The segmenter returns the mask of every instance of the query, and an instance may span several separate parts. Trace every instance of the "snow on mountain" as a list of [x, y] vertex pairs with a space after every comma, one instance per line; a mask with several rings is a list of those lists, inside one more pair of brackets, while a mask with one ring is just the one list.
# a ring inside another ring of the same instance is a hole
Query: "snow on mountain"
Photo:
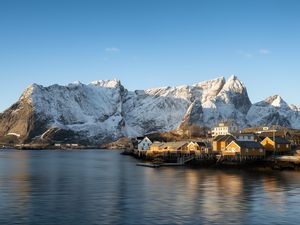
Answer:
[[90, 143], [101, 143], [111, 141], [124, 136], [134, 137], [154, 132], [168, 131], [194, 124], [203, 127], [212, 127], [221, 120], [234, 120], [241, 128], [250, 125], [266, 125], [277, 124], [300, 128], [300, 122], [299, 109], [295, 106], [289, 105], [278, 96], [274, 96], [256, 104], [252, 105], [249, 99], [246, 87], [235, 75], [226, 80], [222, 77], [190, 85], [186, 85], [175, 87], [165, 87], [143, 90], [129, 91], [124, 88], [119, 80], [98, 80], [86, 85], [79, 82], [75, 82], [66, 86], [56, 85], [45, 87], [35, 84], [28, 87], [24, 92], [19, 101], [0, 115], [0, 137], [12, 133], [19, 134], [22, 140], [30, 141], [35, 138], [59, 138], [59, 140], [78, 140]]
[[196, 97], [196, 96], [200, 98], [201, 102], [205, 103], [206, 102], [214, 99], [225, 85], [226, 81], [224, 77], [220, 77], [212, 80], [202, 82], [192, 85], [191, 89], [192, 95]]
[[224, 83], [222, 87], [216, 95], [206, 101], [202, 102], [203, 109], [204, 113], [204, 122], [207, 126], [212, 127], [221, 120], [228, 120], [228, 119], [236, 121], [237, 125], [241, 126], [245, 126], [247, 122], [245, 119], [245, 115], [251, 106], [251, 103], [248, 96], [246, 88], [242, 82], [238, 80], [236, 76], [232, 76]]
[[20, 100], [25, 100], [31, 103], [35, 114], [38, 115], [39, 120], [47, 121], [47, 127], [51, 128], [55, 127], [63, 129], [68, 129], [80, 133], [91, 140], [96, 137], [99, 140], [104, 140], [108, 138], [117, 138], [122, 135], [123, 118], [122, 113], [122, 97], [124, 90], [118, 81], [115, 80], [111, 81], [96, 81], [98, 82], [87, 85], [79, 83], [72, 83], [67, 86], [53, 85], [48, 87], [44, 87], [40, 85], [33, 84], [25, 91]]
[[182, 120], [180, 127], [187, 127], [193, 125], [203, 126], [203, 110], [202, 105], [200, 100], [195, 100], [189, 107], [186, 112], [185, 115]]
[[180, 124], [180, 122], [191, 102], [190, 100], [191, 96], [190, 89], [188, 86], [182, 86], [177, 88], [173, 87], [158, 88], [145, 90], [146, 91], [137, 91], [128, 93], [128, 95], [124, 103], [124, 114], [126, 127], [127, 131], [126, 135], [131, 136], [137, 136], [152, 132], [161, 131], [166, 131], [174, 129]]
[[263, 125], [278, 125], [295, 128], [300, 128], [300, 117], [299, 110], [296, 106], [292, 105], [288, 105], [280, 96], [276, 95], [269, 97], [263, 101], [253, 104], [247, 114], [246, 118], [250, 125], [254, 126]]
[[201, 117], [194, 115], [189, 116], [191, 118], [201, 118], [201, 121], [194, 121], [198, 124], [203, 126], [212, 127], [218, 122], [223, 119], [231, 119], [238, 120], [241, 126], [245, 126], [245, 112], [252, 106], [245, 87], [234, 75], [227, 80], [223, 77], [195, 84], [191, 86], [167, 87], [150, 89], [143, 91], [136, 91], [129, 94], [127, 100], [124, 105], [125, 112], [124, 112], [127, 131], [129, 136], [134, 136], [156, 131], [166, 131], [175, 129], [179, 126], [184, 116], [188, 116], [186, 113], [193, 102], [201, 102], [197, 104], [197, 109], [202, 109], [202, 113], [195, 110], [190, 110], [191, 115], [201, 113]]
[[121, 85], [121, 84], [120, 80], [116, 79], [112, 79], [114, 80], [100, 80], [92, 81], [90, 84], [92, 85], [104, 87], [113, 88], [120, 87]]

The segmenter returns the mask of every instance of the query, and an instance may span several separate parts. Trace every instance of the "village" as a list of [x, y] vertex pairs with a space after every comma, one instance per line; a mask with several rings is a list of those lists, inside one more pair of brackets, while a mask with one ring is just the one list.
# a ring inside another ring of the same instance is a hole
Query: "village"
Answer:
[[270, 166], [280, 169], [284, 168], [297, 169], [300, 162], [300, 151], [297, 150], [300, 143], [300, 131], [278, 126], [253, 127], [240, 130], [231, 122], [221, 122], [211, 130], [210, 134], [203, 138], [167, 142], [151, 140], [148, 136], [136, 138], [135, 141], [134, 149], [130, 151], [125, 151], [124, 154], [130, 154], [143, 161], [142, 163], [138, 163], [138, 165], [151, 167], [184, 165], [189, 164], [208, 165], [243, 165], [241, 164], [253, 165], [257, 164]]

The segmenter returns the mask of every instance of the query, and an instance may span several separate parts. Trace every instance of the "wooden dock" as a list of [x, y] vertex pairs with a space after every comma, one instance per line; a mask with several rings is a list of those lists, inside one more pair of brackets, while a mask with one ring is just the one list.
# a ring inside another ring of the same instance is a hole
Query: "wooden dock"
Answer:
[[176, 163], [166, 163], [162, 162], [158, 163], [137, 163], [137, 166], [141, 166], [155, 168], [170, 166], [183, 166], [187, 163], [193, 160], [194, 159], [195, 159], [193, 155], [192, 157], [188, 157], [178, 158]]
[[135, 165], [139, 166], [148, 167], [155, 168], [159, 168], [161, 165], [160, 164], [146, 163], [138, 163]]
[[157, 168], [171, 166], [182, 166], [185, 164], [179, 163], [163, 163], [159, 164], [147, 163], [138, 163], [135, 165], [140, 166], [146, 167]]
[[276, 160], [283, 162], [290, 162], [298, 164], [300, 164], [300, 156], [279, 156], [281, 157], [277, 157]]

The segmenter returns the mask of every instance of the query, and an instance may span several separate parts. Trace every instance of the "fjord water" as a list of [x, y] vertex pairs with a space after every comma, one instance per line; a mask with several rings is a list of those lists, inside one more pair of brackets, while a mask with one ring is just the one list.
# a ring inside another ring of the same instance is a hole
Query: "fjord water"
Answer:
[[67, 151], [22, 151], [6, 150], [0, 152], [0, 224], [73, 224], [190, 224], [299, 224], [300, 198], [300, 172], [290, 172], [292, 171], [263, 173], [234, 170], [198, 169], [180, 167], [164, 168], [154, 168], [136, 167], [136, 160], [128, 156], [122, 156], [119, 151], [95, 150]]

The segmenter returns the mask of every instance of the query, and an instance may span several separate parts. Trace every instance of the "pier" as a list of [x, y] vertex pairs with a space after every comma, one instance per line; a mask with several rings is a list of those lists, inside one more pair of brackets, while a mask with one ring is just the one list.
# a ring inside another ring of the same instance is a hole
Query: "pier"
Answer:
[[156, 168], [170, 166], [183, 166], [187, 163], [195, 159], [194, 155], [189, 157], [183, 157], [177, 158], [177, 162], [171, 163], [173, 162], [166, 163], [168, 162], [160, 162], [154, 163], [156, 162], [148, 163], [137, 163], [137, 166], [141, 166], [148, 167]]

